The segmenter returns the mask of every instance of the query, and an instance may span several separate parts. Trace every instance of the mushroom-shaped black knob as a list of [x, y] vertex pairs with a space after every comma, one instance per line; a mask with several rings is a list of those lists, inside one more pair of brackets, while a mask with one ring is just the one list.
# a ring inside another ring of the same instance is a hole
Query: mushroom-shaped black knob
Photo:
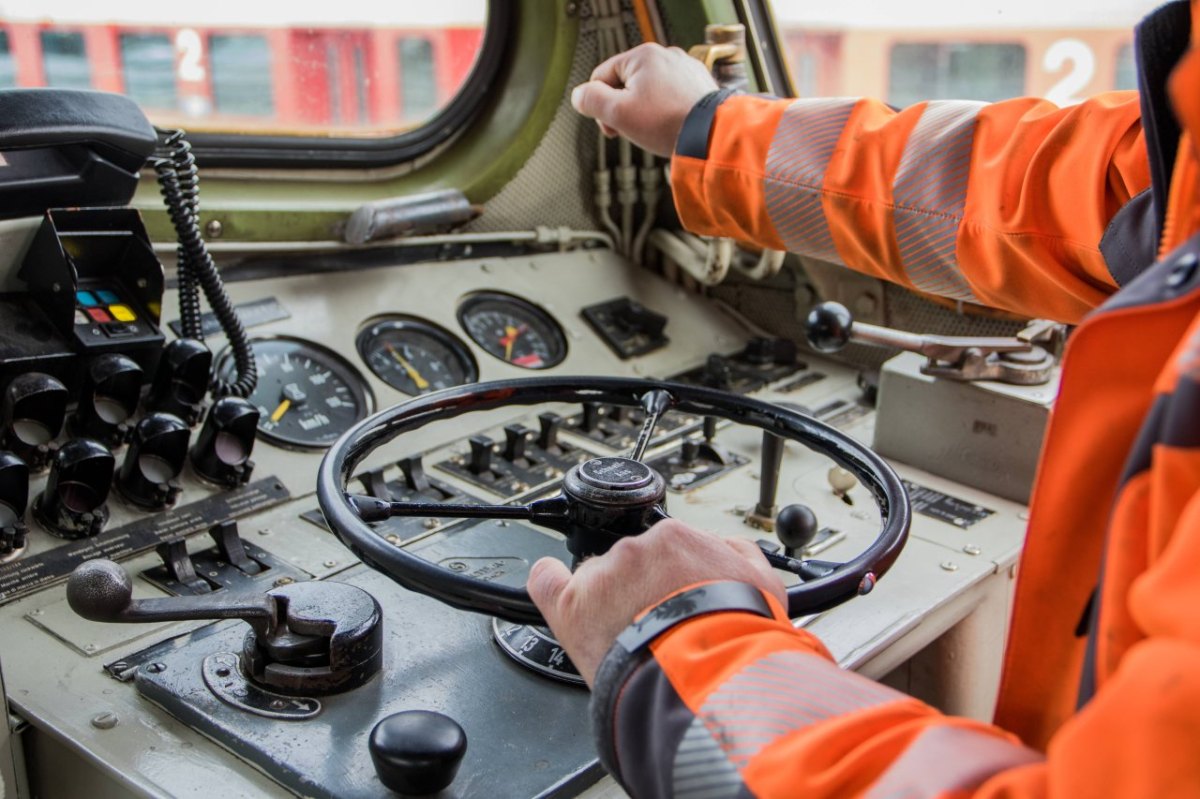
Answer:
[[792, 504], [781, 509], [776, 518], [776, 535], [785, 548], [785, 552], [789, 557], [793, 557], [811, 543], [819, 530], [818, 521], [814, 513], [808, 506], [801, 504]]
[[75, 539], [93, 536], [99, 533], [108, 519], [109, 512], [106, 502], [113, 479], [115, 460], [110, 450], [99, 442], [89, 439], [73, 439], [62, 446], [54, 457], [44, 490], [34, 502], [33, 515], [49, 532], [67, 539]]
[[211, 407], [191, 452], [191, 462], [197, 474], [206, 479], [232, 489], [249, 481], [254, 464], [250, 459], [256, 437], [260, 411], [256, 406], [244, 398], [229, 396], [219, 400]]
[[112, 561], [104, 559], [86, 561], [75, 568], [67, 584], [67, 597], [69, 605], [75, 613], [86, 619], [96, 621], [112, 621], [122, 618], [132, 603], [132, 582], [125, 569]]
[[51, 444], [63, 429], [69, 397], [66, 387], [57, 379], [47, 374], [32, 372], [14, 377], [5, 390], [2, 402], [0, 444], [25, 461], [31, 471], [40, 471], [46, 467], [53, 453]]
[[828, 353], [839, 351], [850, 341], [853, 318], [847, 307], [835, 302], [825, 302], [817, 305], [810, 311], [805, 324], [806, 336], [810, 345], [818, 351]]
[[175, 480], [182, 471], [187, 457], [190, 430], [184, 421], [169, 413], [154, 413], [144, 418], [137, 424], [117, 480], [117, 487], [123, 497], [139, 507], [151, 510], [158, 510], [173, 505], [181, 489]]
[[176, 339], [166, 346], [157, 368], [146, 403], [147, 409], [171, 414], [178, 417], [190, 426], [198, 421], [212, 366], [212, 353], [203, 343], [194, 339]]
[[28, 500], [29, 470], [25, 462], [11, 452], [0, 451], [0, 561], [15, 552], [24, 548], [26, 539], [26, 528], [23, 520]]
[[466, 734], [458, 723], [444, 714], [431, 711], [412, 710], [400, 712], [382, 719], [372, 731], [367, 745], [379, 779], [387, 788], [398, 793], [412, 795], [424, 795], [436, 793], [452, 783], [467, 747]]
[[78, 407], [70, 423], [71, 431], [75, 436], [93, 438], [110, 447], [117, 447], [123, 443], [129, 430], [129, 421], [137, 409], [144, 375], [140, 365], [122, 354], [110, 353], [93, 358], [86, 367]]

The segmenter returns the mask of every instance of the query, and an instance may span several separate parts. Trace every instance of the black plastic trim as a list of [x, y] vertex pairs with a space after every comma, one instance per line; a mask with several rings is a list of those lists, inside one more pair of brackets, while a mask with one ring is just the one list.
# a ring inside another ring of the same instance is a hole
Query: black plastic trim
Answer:
[[303, 166], [307, 168], [387, 167], [416, 159], [455, 136], [481, 113], [493, 91], [517, 29], [513, 19], [521, 6], [501, 0], [488, 0], [487, 20], [480, 54], [467, 80], [450, 103], [420, 127], [393, 137], [369, 139], [200, 133], [188, 133], [198, 163], [205, 167], [272, 167]]

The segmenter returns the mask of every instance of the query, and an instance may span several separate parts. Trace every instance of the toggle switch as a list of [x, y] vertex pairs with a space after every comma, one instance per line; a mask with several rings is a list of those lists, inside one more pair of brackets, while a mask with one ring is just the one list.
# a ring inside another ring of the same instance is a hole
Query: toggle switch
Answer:
[[148, 410], [171, 414], [183, 420], [190, 427], [199, 420], [212, 368], [213, 357], [211, 352], [202, 342], [192, 339], [178, 339], [171, 342], [165, 347], [154, 376], [146, 402]]
[[223, 560], [247, 575], [256, 575], [264, 572], [264, 566], [247, 554], [242, 540], [239, 535], [237, 522], [233, 520], [227, 520], [218, 523], [209, 529], [209, 535], [214, 541]]
[[9, 384], [4, 392], [2, 406], [2, 439], [0, 445], [12, 452], [26, 463], [30, 471], [37, 472], [46, 468], [53, 454], [52, 442], [62, 432], [69, 398], [68, 391], [60, 381], [47, 374], [32, 372], [17, 376]]
[[243, 397], [222, 397], [211, 407], [190, 454], [192, 465], [198, 475], [217, 484], [233, 488], [248, 482], [254, 466], [250, 458], [254, 445], [260, 413], [257, 407]]
[[564, 419], [558, 414], [551, 412], [546, 412], [538, 415], [539, 431], [537, 439], [537, 445], [541, 450], [557, 454], [562, 451], [558, 441], [558, 435]]
[[505, 427], [504, 430], [506, 439], [503, 451], [503, 458], [510, 463], [525, 467], [529, 467], [535, 465], [537, 461], [527, 453], [529, 441], [532, 436], [532, 431], [520, 424], [513, 424]]
[[492, 475], [493, 471], [491, 463], [494, 452], [494, 442], [490, 437], [483, 435], [476, 435], [469, 438], [468, 442], [471, 450], [468, 468], [471, 474], [480, 477]]
[[129, 431], [129, 421], [137, 409], [144, 373], [138, 364], [124, 355], [110, 353], [92, 358], [87, 365], [76, 411], [70, 422], [71, 435], [82, 438], [92, 438], [110, 447], [117, 447], [124, 443]]
[[29, 470], [24, 461], [11, 452], [0, 451], [0, 563], [25, 548], [27, 530], [23, 520], [28, 501]]
[[582, 402], [582, 416], [579, 426], [581, 431], [590, 433], [596, 431], [599, 426], [601, 419], [601, 406], [599, 402]]
[[52, 534], [68, 539], [77, 539], [93, 536], [99, 533], [108, 519], [109, 511], [106, 503], [114, 475], [115, 459], [111, 451], [101, 443], [92, 439], [80, 438], [69, 441], [60, 448], [53, 458], [45, 487], [33, 504], [33, 517]]
[[213, 585], [198, 574], [187, 548], [185, 538], [175, 537], [161, 543], [155, 548], [162, 561], [170, 578], [188, 589], [191, 594], [200, 594], [211, 593], [214, 589]]
[[186, 422], [168, 413], [155, 413], [142, 419], [135, 428], [117, 480], [118, 491], [127, 500], [138, 507], [149, 510], [160, 510], [174, 504], [181, 490], [176, 479], [182, 471], [187, 457], [190, 432]]

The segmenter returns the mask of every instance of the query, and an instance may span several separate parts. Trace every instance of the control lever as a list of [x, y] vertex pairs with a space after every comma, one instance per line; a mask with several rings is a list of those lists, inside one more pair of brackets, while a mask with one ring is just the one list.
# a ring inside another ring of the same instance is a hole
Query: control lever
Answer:
[[645, 414], [645, 418], [634, 445], [630, 458], [636, 461], [641, 461], [652, 437], [654, 429], [662, 415], [670, 408], [674, 401], [669, 393], [659, 388], [645, 393], [641, 398], [641, 404]]
[[917, 334], [854, 321], [849, 309], [838, 303], [825, 301], [811, 309], [806, 321], [806, 335], [809, 342], [818, 351], [826, 353], [838, 352], [849, 342], [902, 350], [923, 355], [928, 359], [920, 371], [926, 375], [961, 381], [989, 380], [1021, 385], [1035, 385], [1048, 382], [1056, 359], [1047, 348], [1053, 345], [1057, 327], [1035, 323], [1015, 337], [972, 337]]
[[67, 584], [67, 602], [77, 614], [88, 620], [115, 623], [156, 623], [162, 621], [240, 619], [250, 626], [241, 655], [242, 671], [249, 680], [265, 688], [292, 695], [317, 696], [338, 693], [361, 686], [378, 672], [382, 664], [382, 616], [379, 604], [369, 593], [348, 584], [331, 582], [301, 582], [284, 585], [262, 594], [223, 591], [205, 595], [133, 600], [131, 578], [121, 566], [109, 560], [97, 559], [79, 564]]

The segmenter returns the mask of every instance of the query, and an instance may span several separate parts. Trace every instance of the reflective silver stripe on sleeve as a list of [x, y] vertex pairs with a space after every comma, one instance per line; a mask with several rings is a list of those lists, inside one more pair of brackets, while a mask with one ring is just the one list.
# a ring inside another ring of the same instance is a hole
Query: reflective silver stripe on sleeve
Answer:
[[866, 799], [924, 799], [950, 792], [976, 789], [992, 776], [1004, 770], [1039, 762], [1045, 759], [1039, 753], [980, 731], [947, 726], [936, 726], [921, 732], [907, 748], [880, 777], [866, 794]]
[[922, 291], [964, 301], [978, 300], [960, 272], [956, 251], [957, 237], [965, 206], [976, 118], [984, 103], [957, 101], [933, 101], [927, 105], [909, 137], [896, 173], [893, 191], [895, 234], [905, 272], [914, 285]]
[[676, 753], [672, 777], [672, 792], [675, 799], [735, 799], [743, 785], [740, 774], [706, 726], [703, 718], [698, 716], [685, 733]]
[[768, 152], [763, 187], [766, 209], [772, 225], [789, 251], [830, 261], [839, 261], [822, 205], [822, 188], [825, 174], [837, 143], [857, 100], [852, 97], [796, 100], [784, 111]]
[[[774, 653], [746, 666], [709, 696], [697, 715], [697, 723], [689, 729], [685, 742], [691, 740], [689, 753], [707, 753], [687, 755], [703, 765], [703, 775], [715, 777], [723, 761], [740, 771], [764, 748], [788, 733], [829, 717], [896, 701], [911, 701], [910, 697], [840, 668], [821, 657], [803, 652], [787, 651]], [[681, 746], [675, 760], [673, 780], [678, 784], [682, 777], [693, 778], [698, 767], [685, 757], [685, 747]], [[713, 746], [719, 750], [722, 759], [716, 759]], [[692, 796], [678, 791], [676, 796]]]

